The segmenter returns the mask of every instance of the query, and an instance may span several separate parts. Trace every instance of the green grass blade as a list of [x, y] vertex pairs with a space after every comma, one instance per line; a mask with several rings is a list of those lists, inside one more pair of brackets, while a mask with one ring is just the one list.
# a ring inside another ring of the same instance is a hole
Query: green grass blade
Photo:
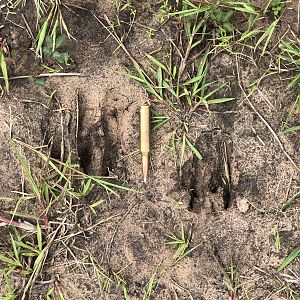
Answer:
[[38, 35], [38, 41], [36, 49], [36, 55], [38, 55], [39, 51], [40, 51], [45, 39], [46, 35], [49, 22], [48, 19], [47, 19], [42, 26], [42, 27]]
[[5, 84], [5, 89], [8, 94], [9, 94], [9, 83], [7, 67], [3, 51], [1, 49], [0, 52], [0, 59], [1, 69]]
[[137, 81], [140, 82], [147, 91], [152, 94], [159, 100], [160, 100], [162, 103], [163, 99], [159, 93], [155, 90], [154, 85], [146, 74], [144, 74], [143, 70], [140, 69], [139, 66], [135, 66], [136, 68], [137, 73], [138, 71], [139, 76], [134, 75], [132, 72], [127, 69], [126, 69], [128, 73], [128, 76]]
[[123, 285], [123, 291], [124, 299], [126, 300], [130, 300], [129, 296], [128, 295], [127, 290], [125, 285]]
[[179, 95], [177, 93], [169, 83], [168, 84], [166, 80], [163, 80], [163, 87], [169, 91], [175, 98], [178, 98]]
[[296, 75], [298, 76], [294, 76], [296, 77], [288, 84], [287, 89], [291, 89], [292, 88], [296, 85], [300, 83], [300, 74]]
[[300, 125], [296, 126], [290, 127], [284, 130], [283, 133], [287, 133], [291, 132], [298, 131], [300, 130]]
[[282, 206], [281, 211], [283, 211], [283, 212], [298, 199], [300, 198], [300, 192], [299, 192], [295, 194], [289, 199], [288, 199], [286, 203]]
[[96, 208], [105, 202], [105, 200], [99, 200], [90, 205], [89, 206], [93, 213], [96, 214], [96, 212], [95, 208]]
[[137, 76], [132, 73], [128, 68], [125, 68], [127, 72], [127, 76], [143, 84], [145, 84], [145, 79]]
[[258, 46], [264, 42], [265, 41], [263, 49], [261, 55], [263, 56], [265, 52], [274, 31], [276, 27], [278, 22], [279, 22], [279, 19], [277, 19], [272, 22], [272, 23], [263, 34], [259, 39], [256, 45], [255, 46], [254, 50], [256, 50]]
[[199, 74], [201, 75], [196, 76], [185, 82], [182, 84], [186, 86], [187, 85], [194, 84], [192, 83], [198, 82], [202, 80], [204, 76], [204, 74]]
[[259, 29], [254, 29], [252, 30], [251, 30], [244, 32], [238, 42], [239, 43], [243, 42], [244, 40], [249, 39], [256, 36], [257, 34], [261, 32], [261, 30]]
[[160, 90], [159, 91], [161, 97], [163, 97], [163, 91], [162, 87], [163, 83], [163, 77], [162, 68], [159, 67], [156, 73], [157, 80], [158, 82], [158, 86]]
[[288, 265], [300, 254], [300, 247], [299, 247], [293, 251], [292, 252], [283, 262], [278, 268], [277, 270], [278, 272], [285, 268]]
[[42, 239], [42, 230], [38, 222], [37, 225], [37, 242], [39, 251], [42, 251], [43, 246]]
[[148, 283], [147, 289], [144, 294], [143, 296], [143, 300], [148, 300], [156, 287], [158, 282], [158, 277], [157, 279], [156, 274], [153, 274]]
[[146, 55], [148, 58], [150, 60], [157, 66], [163, 70], [167, 72], [169, 72], [166, 66], [159, 61], [151, 55], [150, 54], [146, 54]]
[[16, 259], [16, 261], [20, 262], [19, 251], [15, 241], [12, 235], [13, 234], [10, 234], [12, 246], [13, 248], [14, 255]]
[[17, 261], [9, 258], [4, 255], [0, 254], [0, 261], [1, 261], [9, 265], [16, 266], [22, 266], [22, 264], [21, 264]]
[[243, 2], [239, 1], [227, 1], [226, 4], [230, 6], [232, 9], [243, 12], [250, 14], [254, 14], [256, 15], [258, 14], [250, 3]]
[[184, 251], [182, 254], [182, 255], [179, 256], [175, 262], [176, 263], [181, 260], [195, 250], [200, 246], [200, 244], [192, 248], [187, 251], [185, 251], [186, 249]]
[[201, 154], [191, 142], [186, 138], [186, 142], [189, 147], [191, 150], [196, 156], [199, 160], [202, 160], [203, 158]]
[[204, 97], [205, 100], [216, 93], [224, 87], [227, 83], [224, 83], [222, 84], [210, 92], [206, 95]]
[[90, 176], [91, 179], [95, 182], [99, 184], [107, 190], [111, 192], [117, 196], [119, 196], [117, 192], [116, 192], [111, 188], [121, 189], [119, 190], [124, 190], [132, 192], [137, 192], [136, 190], [120, 185], [111, 183], [95, 176]]
[[16, 244], [21, 247], [21, 248], [26, 249], [38, 255], [40, 252], [40, 251], [34, 248], [34, 247], [22, 242], [23, 241], [16, 241]]

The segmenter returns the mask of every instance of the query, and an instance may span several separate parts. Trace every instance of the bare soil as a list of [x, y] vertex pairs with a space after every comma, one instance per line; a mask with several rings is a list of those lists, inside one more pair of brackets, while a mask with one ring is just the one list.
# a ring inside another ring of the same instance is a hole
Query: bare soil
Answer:
[[[82, 76], [51, 77], [41, 87], [31, 80], [12, 80], [10, 96], [4, 95], [0, 100], [0, 196], [11, 197], [15, 192], [28, 189], [22, 169], [8, 143], [8, 136], [11, 131], [13, 137], [34, 146], [46, 145], [52, 140], [52, 158], [65, 158], [71, 151], [85, 173], [113, 177], [113, 182], [122, 183], [140, 192], [121, 192], [119, 197], [107, 195], [98, 187], [87, 197], [70, 208], [59, 205], [49, 215], [50, 221], [57, 222], [65, 221], [60, 237], [51, 248], [41, 276], [37, 280], [29, 299], [43, 299], [55, 278], [67, 299], [123, 299], [122, 289], [113, 284], [107, 291], [101, 291], [89, 259], [93, 257], [106, 274], [112, 275], [123, 269], [122, 273], [130, 300], [141, 299], [153, 273], [159, 278], [158, 284], [150, 298], [159, 300], [176, 299], [200, 299], [211, 300], [232, 299], [300, 299], [300, 281], [289, 282], [286, 274], [300, 279], [300, 262], [297, 258], [284, 273], [277, 273], [276, 269], [290, 252], [299, 246], [299, 207], [297, 203], [278, 217], [277, 212], [287, 200], [299, 190], [299, 170], [289, 160], [260, 116], [267, 121], [296, 165], [300, 167], [299, 150], [299, 133], [282, 134], [282, 124], [296, 96], [296, 91], [286, 91], [287, 77], [274, 75], [265, 79], [249, 98], [257, 111], [253, 110], [241, 89], [262, 75], [273, 60], [270, 54], [263, 57], [251, 50], [242, 58], [223, 51], [210, 60], [209, 80], [228, 83], [220, 96], [236, 97], [236, 101], [196, 110], [190, 117], [190, 133], [204, 158], [200, 161], [191, 155], [187, 156], [181, 174], [176, 166], [171, 152], [166, 149], [170, 132], [177, 126], [175, 120], [154, 131], [152, 138], [151, 168], [147, 185], [142, 182], [140, 157], [138, 152], [139, 106], [152, 100], [138, 84], [125, 75], [124, 66], [130, 66], [130, 61], [112, 38], [91, 14], [101, 17], [105, 14], [111, 19], [116, 18], [114, 0], [91, 1], [72, 0], [64, 11], [66, 21], [75, 40], [70, 40], [63, 46], [74, 61], [64, 72], [78, 72]], [[141, 64], [147, 66], [145, 55], [162, 47], [158, 55], [163, 55], [167, 34], [177, 31], [171, 22], [161, 28], [155, 15], [162, 1], [131, 1], [137, 11], [136, 22], [131, 29], [123, 23], [119, 33], [130, 31], [124, 42], [128, 50]], [[14, 23], [3, 20], [2, 38], [6, 38], [11, 50], [17, 56], [12, 60], [11, 75], [38, 74], [44, 70], [30, 48], [32, 42], [19, 13], [11, 17]], [[186, 230], [192, 246], [201, 245], [175, 265], [173, 257], [176, 249], [166, 243], [170, 234], [180, 234], [181, 223]], [[230, 200], [228, 209], [224, 209], [224, 190], [218, 174], [222, 173], [221, 163], [223, 142], [227, 143], [229, 153], [233, 194]], [[295, 27], [297, 22], [297, 5], [292, 1], [287, 9], [272, 44], [276, 46], [276, 41], [290, 26]], [[237, 298], [232, 298], [224, 276], [232, 264], [236, 267], [235, 287], [240, 285]], [[35, 22], [34, 6], [29, 2], [22, 11], [33, 31]], [[43, 164], [32, 153], [24, 151], [32, 169], [38, 175]], [[0, 228], [0, 248], [4, 250], [10, 229], [4, 226]], [[102, 198], [106, 202], [98, 208], [95, 216], [88, 205]], [[15, 288], [20, 291], [26, 280], [13, 273]], [[281, 250], [276, 251], [274, 229], [277, 225], [281, 238]], [[28, 213], [38, 209], [33, 200], [22, 205]], [[10, 202], [0, 202], [0, 212], [15, 208]], [[48, 94], [57, 90], [55, 101], [47, 108]], [[110, 216], [115, 218], [88, 231], [88, 228]], [[160, 28], [151, 39], [147, 28]], [[288, 285], [294, 290], [293, 298], [283, 287]], [[166, 106], [154, 104], [160, 112], [166, 110]], [[130, 16], [120, 14], [124, 21]], [[235, 19], [236, 25], [244, 20]], [[264, 6], [261, 0], [256, 6]], [[16, 66], [21, 66], [15, 74]]]

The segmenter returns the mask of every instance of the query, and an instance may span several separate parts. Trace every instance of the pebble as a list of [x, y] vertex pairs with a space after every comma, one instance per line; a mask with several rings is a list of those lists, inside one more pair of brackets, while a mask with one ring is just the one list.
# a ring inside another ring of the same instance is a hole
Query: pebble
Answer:
[[237, 206], [240, 212], [245, 213], [249, 210], [249, 203], [246, 198], [241, 198], [243, 199], [238, 199], [237, 202]]

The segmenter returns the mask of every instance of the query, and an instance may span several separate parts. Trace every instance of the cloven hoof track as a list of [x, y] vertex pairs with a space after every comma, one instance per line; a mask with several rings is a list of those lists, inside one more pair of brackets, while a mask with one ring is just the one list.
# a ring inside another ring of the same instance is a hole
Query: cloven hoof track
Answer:
[[182, 170], [181, 183], [182, 188], [188, 190], [190, 195], [189, 209], [194, 212], [199, 212], [201, 208], [206, 207], [213, 211], [222, 209], [226, 209], [231, 205], [232, 199], [232, 193], [230, 185], [230, 182], [227, 182], [224, 157], [224, 143], [226, 143], [228, 162], [228, 170], [230, 176], [230, 154], [232, 151], [232, 144], [229, 138], [225, 134], [225, 139], [221, 134], [221, 130], [217, 127], [214, 131], [206, 132], [197, 139], [195, 145], [205, 153], [204, 159], [200, 161], [197, 157], [194, 157], [185, 163]]
[[80, 122], [78, 137], [78, 154], [80, 159], [80, 163], [83, 170], [89, 174], [95, 174], [103, 176], [109, 176], [111, 171], [115, 170], [118, 158], [118, 150], [120, 146], [120, 141], [118, 135], [116, 134], [118, 126], [118, 111], [116, 107], [102, 107], [99, 120], [93, 124], [85, 126]]

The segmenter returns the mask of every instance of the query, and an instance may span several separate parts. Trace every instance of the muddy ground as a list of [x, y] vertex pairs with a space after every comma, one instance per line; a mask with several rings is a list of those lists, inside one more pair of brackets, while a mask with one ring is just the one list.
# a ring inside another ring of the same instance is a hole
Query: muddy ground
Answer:
[[[11, 80], [10, 95], [0, 98], [0, 196], [9, 197], [20, 191], [29, 189], [20, 165], [8, 142], [9, 132], [15, 138], [33, 146], [52, 145], [51, 156], [56, 159], [65, 158], [71, 152], [83, 171], [91, 175], [113, 176], [113, 180], [139, 191], [139, 193], [121, 191], [120, 196], [108, 195], [97, 187], [90, 195], [68, 207], [62, 200], [49, 214], [50, 225], [56, 228], [58, 223], [65, 222], [51, 248], [41, 274], [36, 281], [28, 299], [43, 299], [55, 281], [67, 299], [124, 299], [123, 290], [114, 283], [105, 291], [101, 291], [90, 260], [91, 256], [109, 277], [118, 272], [124, 278], [129, 299], [142, 299], [151, 276], [155, 273], [159, 283], [149, 299], [274, 299], [300, 299], [300, 261], [296, 260], [280, 274], [275, 270], [290, 252], [299, 246], [299, 207], [297, 203], [279, 216], [277, 212], [287, 200], [299, 190], [299, 169], [288, 160], [274, 136], [260, 117], [267, 121], [296, 165], [300, 167], [299, 152], [299, 133], [282, 134], [282, 123], [297, 94], [297, 90], [285, 91], [289, 76], [274, 75], [264, 80], [249, 99], [257, 111], [250, 106], [241, 88], [245, 88], [254, 80], [260, 77], [275, 60], [270, 53], [263, 57], [249, 49], [244, 57], [221, 51], [210, 60], [209, 79], [228, 83], [222, 91], [223, 95], [237, 98], [234, 102], [198, 109], [190, 115], [190, 134], [204, 157], [201, 161], [189, 154], [180, 173], [174, 163], [172, 153], [165, 148], [169, 135], [176, 126], [176, 119], [154, 131], [152, 137], [151, 165], [148, 184], [142, 182], [141, 165], [138, 151], [139, 106], [153, 100], [141, 86], [125, 75], [124, 66], [130, 66], [131, 62], [121, 49], [115, 50], [117, 46], [106, 30], [93, 16], [116, 18], [114, 0], [93, 1], [73, 0], [64, 11], [70, 31], [77, 40], [68, 40], [63, 47], [71, 55], [72, 63], [64, 72], [78, 72], [80, 76], [53, 77], [46, 80], [42, 86], [31, 80]], [[177, 32], [172, 21], [162, 27], [155, 16], [162, 1], [131, 1], [136, 10], [136, 18], [131, 29], [124, 23], [117, 33], [126, 33], [125, 46], [141, 64], [147, 66], [144, 53], [155, 51], [166, 44], [166, 33]], [[4, 27], [1, 32], [15, 56], [11, 69], [21, 66], [14, 75], [38, 74], [45, 71], [30, 49], [32, 42], [19, 13], [10, 17], [13, 22], [2, 20]], [[182, 223], [193, 246], [199, 245], [191, 254], [174, 265], [175, 247], [166, 244], [169, 234], [179, 234]], [[228, 209], [224, 209], [224, 187], [218, 175], [223, 172], [220, 166], [222, 142], [227, 142], [231, 169], [232, 193]], [[297, 23], [297, 0], [290, 3], [280, 23], [274, 43], [290, 27]], [[21, 10], [34, 33], [35, 16], [33, 4], [28, 2]], [[42, 163], [32, 152], [23, 150], [33, 171], [39, 176]], [[239, 289], [235, 298], [228, 287], [226, 275], [232, 265], [237, 269], [233, 285]], [[12, 273], [14, 287], [20, 296], [27, 279]], [[0, 229], [0, 246], [3, 252], [8, 242], [9, 228], [3, 225]], [[95, 216], [88, 205], [102, 198], [105, 203], [99, 207]], [[24, 210], [31, 212], [37, 210], [34, 199], [22, 204]], [[276, 249], [274, 229], [277, 225], [281, 240], [281, 250]], [[11, 202], [0, 202], [0, 212], [15, 208]], [[147, 35], [148, 28], [160, 28], [152, 38]], [[57, 90], [55, 98], [48, 108], [48, 95]], [[108, 222], [89, 228], [110, 216], [115, 216]], [[125, 13], [119, 17], [128, 22], [131, 16]], [[169, 108], [152, 102], [162, 112]], [[6, 293], [3, 280], [0, 293]], [[263, 7], [262, 0], [256, 6]]]

